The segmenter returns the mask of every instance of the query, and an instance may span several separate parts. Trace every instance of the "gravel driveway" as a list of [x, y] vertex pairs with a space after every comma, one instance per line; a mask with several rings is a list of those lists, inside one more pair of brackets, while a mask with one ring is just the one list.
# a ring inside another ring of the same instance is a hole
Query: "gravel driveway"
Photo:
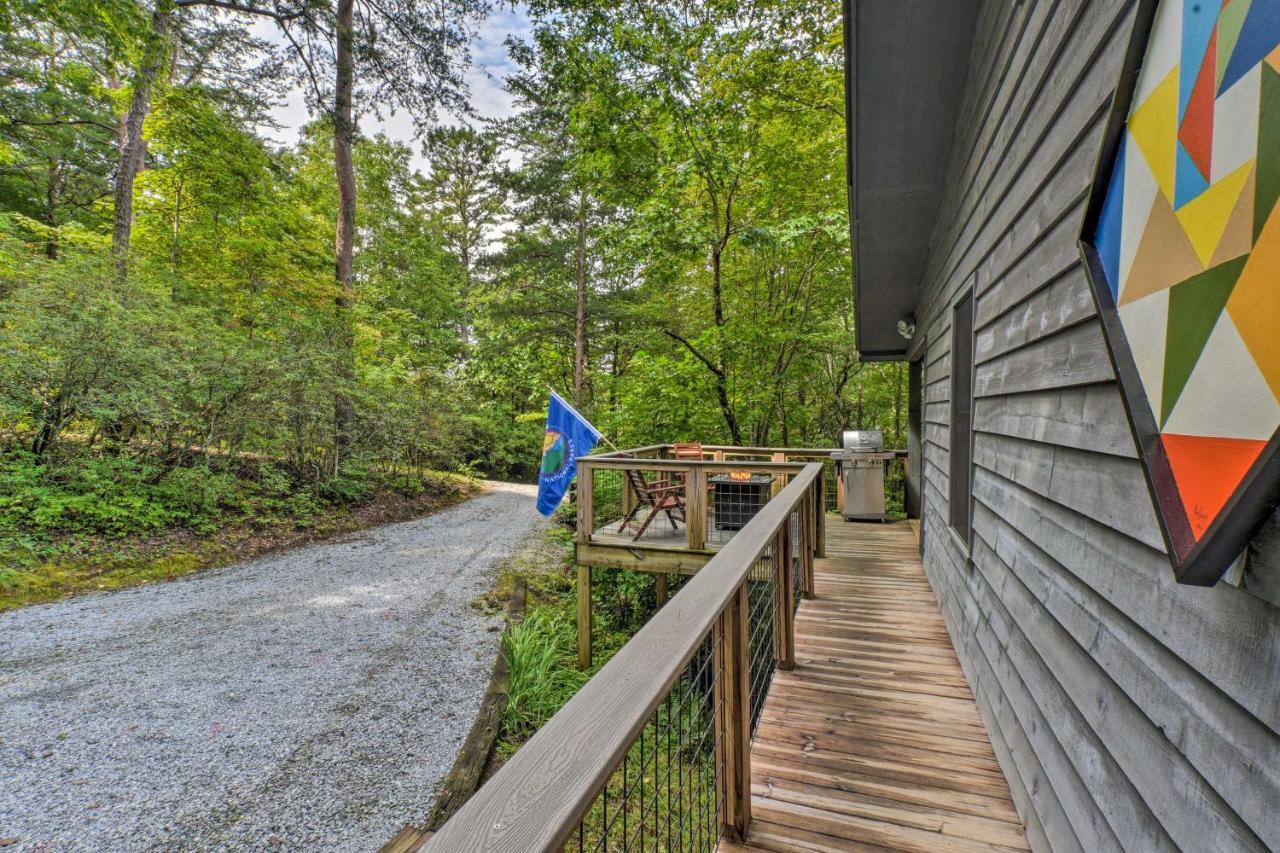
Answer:
[[29, 607], [0, 616], [0, 839], [19, 839], [9, 850], [374, 850], [409, 821], [424, 817], [475, 716], [496, 650], [500, 618], [484, 616], [469, 604], [488, 588], [496, 566], [542, 522], [533, 507], [534, 487], [493, 483], [485, 494], [432, 516], [166, 583]]

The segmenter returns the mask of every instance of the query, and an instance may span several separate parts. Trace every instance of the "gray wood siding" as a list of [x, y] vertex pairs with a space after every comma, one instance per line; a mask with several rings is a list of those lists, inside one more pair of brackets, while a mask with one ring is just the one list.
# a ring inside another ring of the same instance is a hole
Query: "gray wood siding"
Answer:
[[[1034, 847], [1048, 850], [1280, 850], [1280, 608], [1246, 589], [1222, 583], [1210, 589], [1176, 585], [1172, 576], [1076, 245], [1110, 100], [1131, 30], [1135, 3], [1121, 0], [988, 0], [978, 26], [946, 193], [932, 244], [913, 355], [923, 359], [923, 477], [925, 565]], [[971, 554], [948, 527], [951, 307], [967, 287], [975, 291], [974, 538]], [[1272, 531], [1258, 549], [1280, 551], [1280, 536]]]

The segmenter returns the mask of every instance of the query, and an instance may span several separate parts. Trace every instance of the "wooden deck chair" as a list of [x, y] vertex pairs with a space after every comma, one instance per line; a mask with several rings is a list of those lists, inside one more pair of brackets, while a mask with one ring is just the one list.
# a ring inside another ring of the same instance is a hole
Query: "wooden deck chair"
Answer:
[[674, 459], [681, 459], [701, 461], [704, 457], [703, 445], [700, 443], [676, 443], [672, 445], [672, 454]]
[[635, 497], [635, 504], [619, 526], [620, 531], [634, 525], [634, 520], [642, 509], [650, 510], [633, 537], [633, 541], [638, 540], [659, 513], [665, 513], [674, 529], [678, 529], [677, 514], [680, 522], [685, 522], [685, 483], [675, 478], [657, 480], [651, 483], [646, 480], [642, 471], [635, 469], [626, 469], [625, 473], [629, 485]]

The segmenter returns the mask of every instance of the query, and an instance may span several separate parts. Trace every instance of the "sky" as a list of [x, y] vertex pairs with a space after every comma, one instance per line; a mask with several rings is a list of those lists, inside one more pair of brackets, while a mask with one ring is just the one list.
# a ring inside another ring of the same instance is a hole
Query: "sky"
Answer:
[[[514, 68], [504, 43], [509, 34], [524, 37], [530, 35], [531, 27], [524, 4], [502, 4], [496, 6], [478, 29], [477, 37], [472, 46], [472, 67], [467, 75], [471, 104], [478, 115], [485, 118], [501, 118], [512, 113], [512, 102], [503, 85], [506, 77]], [[361, 133], [372, 134], [381, 131], [394, 140], [406, 143], [412, 151], [414, 167], [425, 172], [427, 165], [409, 115], [403, 112], [396, 115], [387, 115], [380, 121], [371, 114], [361, 115], [358, 120]], [[310, 119], [301, 88], [297, 88], [287, 94], [279, 105], [272, 110], [272, 117], [281, 126], [277, 129], [263, 128], [263, 134], [282, 144], [291, 144], [297, 141], [299, 131]], [[255, 22], [254, 35], [283, 45], [288, 44], [269, 20]], [[458, 122], [457, 116], [441, 114], [441, 121], [446, 123]]]

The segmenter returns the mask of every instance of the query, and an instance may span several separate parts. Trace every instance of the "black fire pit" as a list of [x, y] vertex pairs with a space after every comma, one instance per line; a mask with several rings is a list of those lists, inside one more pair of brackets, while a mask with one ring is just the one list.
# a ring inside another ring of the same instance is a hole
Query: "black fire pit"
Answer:
[[747, 524], [769, 499], [773, 478], [768, 475], [753, 475], [746, 479], [736, 479], [724, 473], [708, 477], [708, 482], [715, 485], [713, 504], [716, 530], [737, 531]]

